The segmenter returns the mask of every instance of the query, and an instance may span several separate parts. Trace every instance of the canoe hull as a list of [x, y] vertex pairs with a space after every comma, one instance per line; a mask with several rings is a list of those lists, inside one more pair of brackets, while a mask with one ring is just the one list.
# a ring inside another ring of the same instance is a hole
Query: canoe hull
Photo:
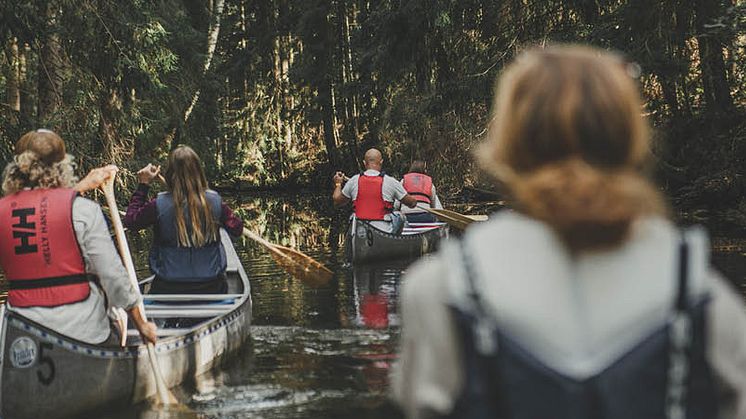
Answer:
[[388, 233], [374, 227], [370, 223], [353, 219], [347, 238], [347, 247], [348, 255], [352, 262], [360, 263], [406, 259], [413, 259], [434, 251], [438, 248], [440, 241], [447, 238], [449, 234], [448, 225], [441, 225], [440, 227], [417, 234], [405, 235], [397, 235]]
[[[157, 394], [146, 346], [104, 347], [83, 343], [57, 333], [0, 306], [0, 359], [2, 363], [0, 371], [0, 418], [46, 418], [90, 416], [92, 412], [117, 408], [142, 401]], [[226, 249], [229, 256], [229, 268], [236, 267], [227, 275], [243, 287], [234, 308], [218, 316], [207, 316], [203, 323], [182, 333], [160, 338], [155, 346], [156, 355], [167, 386], [173, 387], [206, 372], [239, 351], [250, 337], [252, 304], [248, 279], [232, 247]]]

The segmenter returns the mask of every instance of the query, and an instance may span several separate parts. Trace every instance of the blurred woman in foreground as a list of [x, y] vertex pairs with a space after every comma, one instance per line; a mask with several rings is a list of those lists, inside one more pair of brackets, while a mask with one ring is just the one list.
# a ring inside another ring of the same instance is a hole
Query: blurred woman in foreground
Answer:
[[746, 313], [742, 300], [709, 265], [707, 236], [701, 229], [678, 230], [668, 219], [663, 196], [639, 172], [648, 157], [649, 136], [634, 76], [635, 69], [614, 54], [586, 47], [555, 47], [523, 52], [499, 79], [489, 140], [480, 151], [482, 163], [510, 189], [516, 211], [497, 214], [490, 222], [468, 229], [461, 243], [448, 245], [435, 258], [418, 263], [405, 276], [402, 297], [401, 357], [393, 379], [394, 394], [410, 417], [507, 418], [746, 418]]

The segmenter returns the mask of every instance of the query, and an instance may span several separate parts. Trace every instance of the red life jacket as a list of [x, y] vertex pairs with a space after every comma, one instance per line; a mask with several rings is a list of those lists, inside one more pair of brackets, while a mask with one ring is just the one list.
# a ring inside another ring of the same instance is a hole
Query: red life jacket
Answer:
[[382, 191], [385, 174], [381, 173], [377, 176], [368, 176], [361, 174], [358, 179], [358, 189], [357, 196], [353, 204], [356, 217], [362, 220], [384, 220], [386, 214], [392, 212], [393, 208], [393, 202], [384, 201]]
[[433, 183], [431, 177], [420, 173], [409, 173], [404, 175], [403, 180], [403, 188], [418, 201], [431, 204], [432, 198], [432, 189]]
[[8, 302], [15, 307], [53, 307], [82, 301], [88, 298], [90, 291], [89, 278], [85, 270], [85, 265], [72, 223], [72, 205], [77, 193], [71, 189], [34, 189], [20, 192], [0, 199], [0, 264], [9, 283]]

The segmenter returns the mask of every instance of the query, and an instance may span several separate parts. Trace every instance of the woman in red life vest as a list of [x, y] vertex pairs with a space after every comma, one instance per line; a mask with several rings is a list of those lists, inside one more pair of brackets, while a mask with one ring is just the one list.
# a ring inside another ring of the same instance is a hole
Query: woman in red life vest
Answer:
[[100, 168], [82, 184], [77, 182], [71, 156], [66, 154], [63, 140], [54, 131], [38, 130], [27, 133], [19, 140], [15, 160], [6, 167], [3, 178], [3, 197], [0, 201], [0, 262], [9, 284], [8, 307], [27, 318], [68, 336], [90, 344], [116, 344], [119, 340], [116, 332], [111, 329], [106, 306], [126, 308], [144, 340], [152, 342], [156, 340], [155, 325], [144, 321], [136, 307], [141, 298], [139, 291], [131, 285], [124, 267], [111, 239], [100, 207], [94, 202], [78, 196], [75, 185], [82, 190], [96, 188], [116, 167]]
[[123, 223], [134, 231], [152, 226], [154, 232], [150, 256], [150, 269], [156, 276], [149, 293], [227, 293], [225, 272], [227, 265], [225, 250], [220, 239], [219, 229], [224, 227], [231, 236], [241, 236], [243, 229], [243, 223], [222, 200], [218, 193], [209, 189], [201, 161], [196, 153], [189, 146], [179, 146], [170, 153], [164, 175], [166, 182], [167, 191], [158, 194], [156, 198], [148, 200], [149, 183], [160, 174], [160, 167], [149, 164], [138, 172], [140, 184], [133, 194]]
[[404, 175], [401, 182], [406, 192], [417, 200], [417, 206], [413, 208], [409, 208], [405, 206], [401, 208], [401, 212], [406, 215], [408, 223], [428, 223], [437, 222], [436, 217], [425, 210], [424, 208], [430, 208], [441, 209], [443, 208], [438, 196], [432, 179], [427, 173], [427, 166], [425, 162], [421, 160], [414, 160], [411, 164], [408, 173]]

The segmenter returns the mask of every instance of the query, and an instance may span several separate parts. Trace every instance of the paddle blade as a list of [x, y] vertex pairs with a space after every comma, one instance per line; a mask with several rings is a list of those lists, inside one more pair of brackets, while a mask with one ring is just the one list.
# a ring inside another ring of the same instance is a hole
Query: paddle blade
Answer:
[[275, 244], [270, 242], [249, 230], [244, 227], [243, 236], [255, 241], [269, 250], [270, 254], [278, 265], [292, 275], [308, 285], [316, 287], [325, 285], [333, 276], [333, 272], [327, 268], [321, 263], [297, 250]]
[[469, 225], [474, 222], [487, 221], [487, 216], [483, 215], [466, 215], [453, 211], [445, 209], [441, 209], [427, 208], [426, 210], [436, 216], [437, 218], [455, 228], [460, 230], [464, 230]]
[[270, 252], [273, 258], [277, 264], [293, 276], [308, 285], [315, 287], [322, 286], [329, 282], [333, 276], [333, 272], [316, 260], [294, 249], [278, 245], [274, 245], [276, 252]]

